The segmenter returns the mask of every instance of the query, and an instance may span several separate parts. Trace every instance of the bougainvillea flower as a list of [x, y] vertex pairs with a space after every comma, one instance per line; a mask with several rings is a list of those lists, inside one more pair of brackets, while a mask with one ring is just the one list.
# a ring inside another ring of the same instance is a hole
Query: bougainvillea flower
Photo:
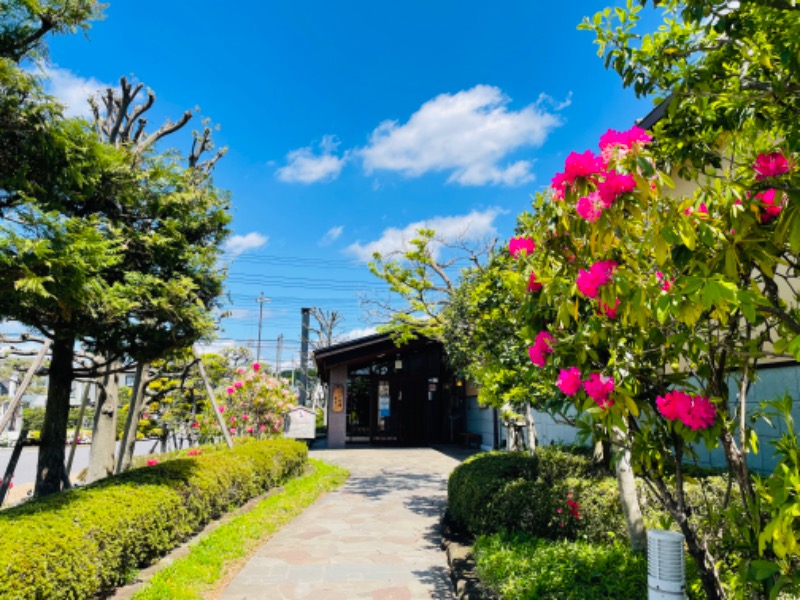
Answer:
[[606, 174], [605, 180], [599, 182], [597, 188], [597, 192], [602, 200], [604, 208], [609, 208], [613, 203], [621, 194], [633, 191], [636, 187], [635, 179], [632, 175], [624, 174], [620, 174], [614, 171], [611, 171]]
[[604, 375], [597, 373], [591, 373], [587, 379], [583, 383], [584, 389], [587, 395], [591, 398], [602, 408], [607, 408], [613, 405], [613, 400], [609, 400], [609, 395], [614, 392], [615, 384], [613, 377]]
[[666, 419], [673, 421], [679, 418], [683, 414], [685, 405], [691, 402], [691, 397], [683, 391], [673, 391], [661, 396], [657, 397], [656, 404], [659, 411]]
[[564, 394], [568, 396], [573, 396], [579, 391], [582, 385], [581, 374], [580, 369], [574, 366], [567, 369], [562, 369], [559, 374], [557, 381], [557, 385]]
[[604, 208], [604, 203], [597, 192], [592, 192], [586, 197], [580, 197], [576, 204], [576, 211], [582, 218], [590, 222], [596, 222], [601, 215]]
[[759, 154], [753, 166], [757, 174], [755, 179], [759, 180], [770, 177], [775, 177], [789, 172], [789, 164], [787, 159], [780, 151], [767, 154]]
[[615, 319], [617, 315], [617, 310], [621, 301], [617, 298], [613, 307], [601, 300], [598, 301], [598, 313], [604, 315], [611, 319]]
[[570, 185], [580, 178], [585, 178], [597, 175], [606, 170], [606, 164], [602, 157], [595, 155], [592, 151], [588, 150], [581, 154], [572, 151], [567, 157], [565, 163], [565, 170], [563, 174], [563, 183]]
[[535, 243], [530, 238], [524, 237], [512, 237], [509, 242], [509, 253], [516, 258], [523, 251], [527, 254], [531, 254], [535, 249]]
[[529, 278], [527, 289], [530, 292], [536, 292], [540, 291], [543, 287], [541, 283], [537, 281], [536, 275], [535, 271], [531, 271]]
[[259, 371], [260, 367], [260, 364], [258, 363], [254, 363], [253, 366], [253, 370], [255, 371]]

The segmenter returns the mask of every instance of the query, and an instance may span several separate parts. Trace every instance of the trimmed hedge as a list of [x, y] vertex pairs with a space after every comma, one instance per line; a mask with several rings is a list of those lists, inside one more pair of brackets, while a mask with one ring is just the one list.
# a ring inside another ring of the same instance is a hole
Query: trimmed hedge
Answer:
[[448, 510], [452, 518], [475, 534], [495, 531], [497, 517], [491, 506], [505, 487], [510, 483], [519, 479], [532, 481], [536, 479], [538, 474], [538, 458], [519, 452], [489, 452], [473, 455], [453, 470], [448, 481]]
[[307, 449], [304, 444], [288, 440], [270, 440], [239, 444], [231, 450], [211, 449], [195, 456], [185, 455], [109, 478], [95, 484], [27, 503], [0, 513], [0, 597], [20, 599], [88, 598], [126, 583], [135, 571], [173, 548], [212, 519], [302, 472], [307, 462]]

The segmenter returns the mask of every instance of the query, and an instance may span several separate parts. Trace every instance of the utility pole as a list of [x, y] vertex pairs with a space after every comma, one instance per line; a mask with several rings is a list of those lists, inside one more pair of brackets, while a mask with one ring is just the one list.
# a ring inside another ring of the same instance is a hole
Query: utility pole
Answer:
[[263, 313], [263, 307], [264, 303], [270, 302], [270, 299], [265, 297], [263, 291], [256, 300], [259, 305], [259, 312], [258, 333], [257, 350], [257, 354], [256, 363], [260, 362], [261, 340], [262, 325]]
[[308, 367], [308, 346], [309, 320], [311, 308], [301, 308], [302, 318], [301, 344], [300, 359], [300, 377], [299, 404], [304, 407], [306, 404], [308, 377], [307, 369]]
[[279, 378], [281, 377], [281, 349], [283, 338], [283, 334], [279, 334], [277, 339], [276, 350], [276, 367], [275, 365], [276, 373], [276, 377]]

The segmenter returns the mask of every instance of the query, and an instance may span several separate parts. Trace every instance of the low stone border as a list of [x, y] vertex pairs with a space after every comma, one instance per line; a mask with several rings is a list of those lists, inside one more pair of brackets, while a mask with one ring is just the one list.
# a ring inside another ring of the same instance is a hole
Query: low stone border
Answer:
[[473, 538], [469, 534], [452, 522], [447, 512], [441, 520], [442, 548], [446, 554], [456, 598], [458, 600], [498, 600], [497, 596], [484, 587], [478, 577], [475, 566], [475, 561], [472, 554], [472, 546]]

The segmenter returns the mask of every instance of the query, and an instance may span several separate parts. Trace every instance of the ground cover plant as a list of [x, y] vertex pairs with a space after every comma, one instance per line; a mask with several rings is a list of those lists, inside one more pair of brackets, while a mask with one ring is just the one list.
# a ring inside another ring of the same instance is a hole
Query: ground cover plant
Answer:
[[313, 470], [305, 475], [290, 481], [279, 491], [262, 500], [252, 509], [236, 517], [201, 539], [185, 558], [177, 560], [154, 576], [147, 586], [133, 597], [137, 600], [185, 600], [202, 598], [228, 573], [257, 546], [303, 511], [323, 494], [340, 486], [347, 478], [347, 470], [311, 459]]
[[580, 541], [551, 541], [520, 533], [513, 534], [501, 533], [478, 537], [473, 550], [479, 575], [482, 581], [506, 600], [562, 599], [581, 600], [597, 599], [638, 600], [647, 596], [647, 568], [645, 556], [633, 553], [623, 541], [603, 545]]
[[149, 459], [145, 466], [85, 487], [25, 503], [0, 513], [0, 560], [5, 566], [0, 575], [0, 598], [88, 598], [125, 583], [138, 568], [146, 565], [173, 548], [212, 519], [303, 472], [307, 461], [307, 450], [304, 444], [288, 440], [245, 441], [231, 449], [211, 448], [206, 451], [194, 448], [169, 459]]

